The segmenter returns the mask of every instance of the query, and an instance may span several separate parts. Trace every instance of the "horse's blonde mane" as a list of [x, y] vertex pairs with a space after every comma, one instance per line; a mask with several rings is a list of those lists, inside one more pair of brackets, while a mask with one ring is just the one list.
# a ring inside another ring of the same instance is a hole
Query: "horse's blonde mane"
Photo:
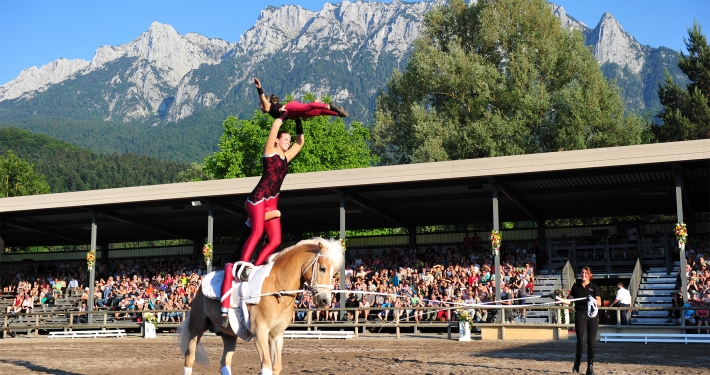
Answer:
[[344, 263], [344, 253], [343, 246], [340, 240], [334, 239], [327, 240], [319, 237], [317, 237], [307, 240], [303, 240], [277, 253], [273, 254], [268, 258], [268, 262], [272, 262], [296, 248], [305, 245], [310, 245], [316, 248], [320, 248], [320, 256], [329, 259], [333, 264], [336, 269], [340, 269]]

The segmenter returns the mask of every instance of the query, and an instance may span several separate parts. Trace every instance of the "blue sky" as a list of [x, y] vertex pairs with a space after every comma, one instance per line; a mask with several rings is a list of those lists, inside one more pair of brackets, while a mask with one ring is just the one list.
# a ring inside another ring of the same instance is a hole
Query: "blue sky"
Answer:
[[[91, 60], [96, 49], [103, 45], [120, 45], [130, 42], [146, 30], [153, 21], [172, 25], [180, 34], [195, 32], [211, 38], [219, 38], [235, 43], [241, 34], [253, 25], [262, 9], [268, 5], [298, 4], [307, 9], [320, 10], [325, 0], [269, 0], [265, 1], [241, 0], [203, 0], [199, 1], [171, 0], [126, 0], [118, 1], [76, 0], [36, 0], [30, 1], [0, 0], [0, 85], [14, 79], [22, 69], [43, 65], [60, 58]], [[695, 18], [700, 22], [706, 35], [710, 29], [710, 0], [558, 0], [552, 2], [564, 6], [568, 14], [592, 27], [596, 25], [604, 12], [609, 12], [621, 23], [622, 27], [641, 43], [655, 47], [664, 46], [684, 51], [683, 39]]]

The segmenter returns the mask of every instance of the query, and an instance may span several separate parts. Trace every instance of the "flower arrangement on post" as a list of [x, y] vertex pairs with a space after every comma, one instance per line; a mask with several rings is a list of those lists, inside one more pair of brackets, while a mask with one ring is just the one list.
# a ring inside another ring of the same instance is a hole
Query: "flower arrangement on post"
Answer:
[[459, 324], [459, 341], [471, 341], [470, 334], [471, 330], [474, 319], [473, 315], [469, 311], [465, 310], [456, 315], [456, 319]]
[[209, 266], [212, 262], [213, 251], [213, 247], [212, 243], [208, 242], [204, 245], [202, 253], [203, 251], [204, 260], [207, 266]]
[[681, 250], [685, 250], [685, 245], [687, 242], [687, 238], [688, 234], [687, 230], [686, 225], [685, 223], [677, 223], [675, 227], [675, 235], [678, 242], [679, 247]]
[[[565, 311], [564, 312], [563, 314], [560, 318], [560, 322], [563, 324], [569, 324], [570, 322], [569, 313], [569, 309], [568, 307], [564, 307], [561, 309]], [[554, 295], [559, 298], [566, 299], [568, 295], [566, 290], [558, 289], [554, 291]]]
[[344, 238], [340, 238], [339, 240], [342, 246], [342, 247], [344, 254], [346, 250], [346, 246], [345, 239]]
[[87, 262], [87, 267], [90, 272], [93, 268], [94, 268], [96, 259], [96, 254], [94, 250], [90, 250], [87, 254], [86, 258]]
[[154, 313], [147, 312], [142, 314], [143, 320], [144, 322], [152, 324], [156, 329], [157, 327], [158, 319]]
[[490, 237], [491, 247], [492, 250], [495, 254], [500, 249], [502, 238], [500, 231], [496, 230], [492, 230], [489, 239]]
[[473, 324], [475, 320], [474, 321], [474, 317], [469, 311], [465, 310], [463, 311], [457, 315], [457, 321], [464, 323], [468, 323], [470, 325], [469, 326]]

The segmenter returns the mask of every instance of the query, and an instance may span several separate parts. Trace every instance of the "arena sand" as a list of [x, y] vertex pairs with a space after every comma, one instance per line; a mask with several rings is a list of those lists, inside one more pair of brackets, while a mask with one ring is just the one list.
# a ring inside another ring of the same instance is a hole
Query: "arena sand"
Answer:
[[[475, 338], [470, 343], [446, 339], [446, 335], [407, 336], [400, 339], [385, 335], [376, 337], [366, 336], [349, 340], [285, 339], [283, 352], [284, 366], [283, 374], [516, 374], [548, 374], [571, 373], [575, 341], [482, 341]], [[81, 375], [105, 374], [110, 375], [145, 374], [149, 375], [182, 374], [183, 356], [178, 349], [175, 335], [162, 335], [155, 339], [144, 339], [139, 337], [60, 339], [18, 337], [0, 341], [0, 374], [44, 374]], [[710, 362], [707, 361], [709, 346], [701, 344], [675, 344], [597, 343], [595, 370], [597, 374], [710, 374]], [[254, 342], [246, 343], [240, 340], [232, 364], [232, 374], [258, 374], [260, 368]], [[195, 365], [193, 374], [219, 374], [219, 361], [222, 350], [222, 339], [207, 333], [202, 341], [210, 358], [209, 366]]]

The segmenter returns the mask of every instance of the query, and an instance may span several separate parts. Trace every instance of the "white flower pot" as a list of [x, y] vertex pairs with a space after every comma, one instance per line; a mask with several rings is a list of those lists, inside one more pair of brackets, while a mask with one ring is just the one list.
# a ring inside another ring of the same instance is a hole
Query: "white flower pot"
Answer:
[[156, 338], [156, 328], [154, 324], [149, 322], [145, 322], [143, 323], [144, 329], [144, 338]]
[[471, 341], [470, 332], [471, 328], [468, 322], [459, 322], [459, 341]]

